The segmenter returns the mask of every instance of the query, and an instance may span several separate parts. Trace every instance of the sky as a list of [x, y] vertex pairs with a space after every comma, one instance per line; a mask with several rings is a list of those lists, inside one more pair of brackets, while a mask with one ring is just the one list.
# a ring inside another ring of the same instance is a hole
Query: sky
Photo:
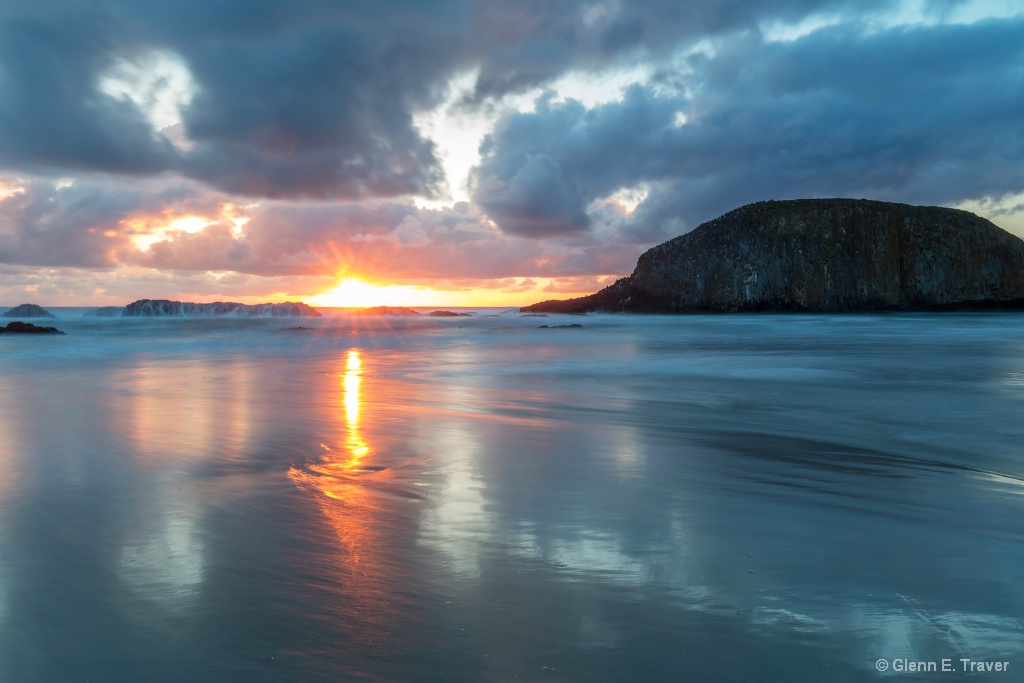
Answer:
[[850, 197], [964, 208], [1024, 237], [1024, 4], [1013, 0], [407, 0], [364, 2], [340, 0], [4, 0], [0, 5], [0, 303], [63, 306], [123, 305], [139, 298], [257, 302], [300, 300], [316, 305], [511, 306], [590, 293], [631, 272], [642, 251], [741, 205], [763, 199]]

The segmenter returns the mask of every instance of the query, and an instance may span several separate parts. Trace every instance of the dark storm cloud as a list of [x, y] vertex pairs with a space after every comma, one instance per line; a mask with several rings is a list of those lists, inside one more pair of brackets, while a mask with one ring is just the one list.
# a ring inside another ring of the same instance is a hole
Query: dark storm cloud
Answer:
[[[432, 146], [413, 126], [413, 112], [432, 106], [443, 96], [451, 69], [466, 55], [459, 51], [464, 26], [446, 1], [380, 5], [375, 3], [194, 1], [85, 3], [69, 1], [45, 3], [9, 2], [0, 7], [0, 166], [17, 170], [86, 169], [130, 173], [174, 172], [202, 180], [219, 189], [256, 196], [349, 198], [411, 194], [435, 195], [443, 177]], [[122, 63], [145, 67], [155, 51], [174, 57], [187, 67], [194, 85], [191, 102], [183, 108], [183, 127], [193, 146], [177, 150], [158, 134], [134, 104], [99, 88], [104, 77]]]
[[514, 158], [515, 166], [505, 177], [494, 174], [483, 176], [478, 180], [475, 199], [507, 233], [531, 237], [542, 237], [585, 230], [590, 224], [581, 204], [582, 190], [565, 177], [558, 162], [540, 151], [523, 151]]
[[[439, 193], [443, 178], [433, 145], [413, 126], [413, 114], [438, 104], [456, 71], [480, 66], [475, 98], [486, 99], [547, 82], [572, 68], [599, 68], [624, 56], [634, 60], [640, 47], [650, 54], [700, 36], [752, 27], [765, 18], [796, 19], [809, 12], [841, 9], [842, 0], [773, 0], [769, 2], [645, 0], [625, 3], [600, 0], [432, 0], [372, 3], [325, 0], [181, 0], [38, 1], [10, 0], [0, 5], [0, 168], [34, 172], [86, 169], [135, 174], [180, 173], [232, 193], [271, 197], [357, 198]], [[182, 106], [183, 129], [194, 144], [189, 149], [170, 146], [132, 102], [99, 88], [104, 76], [126, 62], [145, 72], [155, 51], [178, 59], [189, 70], [194, 87], [191, 102]], [[566, 211], [565, 198], [551, 197], [553, 209]], [[531, 187], [512, 187], [529, 197], [536, 193]], [[578, 226], [580, 215], [561, 216]]]
[[437, 103], [453, 58], [425, 39], [421, 33], [400, 31], [395, 35], [343, 26], [311, 26], [254, 43], [239, 41], [195, 48], [189, 55], [193, 76], [204, 86], [186, 112], [184, 125], [198, 147], [186, 156], [186, 172], [226, 191], [274, 197], [301, 196], [355, 198], [417, 194], [434, 195], [443, 179], [432, 145], [413, 127], [412, 111]]
[[24, 3], [13, 1], [0, 7], [0, 166], [28, 170], [51, 168], [66, 170], [86, 169], [117, 172], [153, 172], [167, 167], [172, 157], [171, 146], [151, 135], [150, 128], [134, 106], [96, 92], [97, 76], [112, 66], [115, 54], [130, 55], [139, 45], [112, 26], [106, 18], [77, 3], [70, 3], [58, 12], [55, 3]]
[[621, 103], [588, 110], [578, 102], [554, 103], [549, 95], [538, 101], [535, 112], [508, 115], [482, 146], [483, 161], [474, 174], [474, 198], [507, 233], [531, 237], [541, 237], [585, 230], [591, 223], [585, 209], [590, 202], [632, 182], [655, 179], [678, 172], [666, 159], [663, 145], [670, 142], [675, 115], [685, 103], [680, 99], [655, 97], [639, 86], [630, 89]]
[[[866, 36], [854, 28], [823, 29], [790, 43], [766, 43], [755, 35], [720, 44], [715, 55], [693, 58], [691, 73], [658, 73], [658, 87], [635, 86], [618, 102], [588, 110], [577, 102], [556, 103], [542, 97], [535, 112], [509, 115], [483, 145], [484, 159], [475, 174], [475, 198], [508, 233], [539, 237], [582, 228], [579, 218], [593, 200], [647, 182], [652, 190], [629, 221], [636, 230], [678, 233], [744, 202], [776, 197], [847, 196], [942, 204], [1024, 191], [1024, 150], [1020, 114], [1024, 109], [1024, 20], [894, 30]], [[532, 195], [520, 187], [542, 188]]]
[[891, 0], [866, 0], [854, 4], [846, 0], [767, 0], [755, 2], [744, 0], [634, 0], [627, 2], [612, 0], [481, 0], [470, 5], [480, 35], [487, 39], [487, 49], [482, 52], [481, 68], [472, 99], [478, 101], [528, 89], [551, 81], [572, 68], [599, 68], [623, 57], [652, 57], [701, 38], [757, 28], [762, 21], [794, 22], [814, 13], [859, 13], [894, 4]]

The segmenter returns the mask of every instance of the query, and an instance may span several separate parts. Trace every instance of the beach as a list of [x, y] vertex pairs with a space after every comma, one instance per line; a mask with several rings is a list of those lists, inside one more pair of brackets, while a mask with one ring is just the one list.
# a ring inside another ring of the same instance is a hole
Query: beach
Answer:
[[[353, 318], [331, 310], [319, 319], [89, 319], [82, 309], [51, 309], [64, 336], [0, 339], [0, 681], [786, 681], [880, 681], [912, 663], [952, 661], [942, 680], [1010, 681], [1024, 665], [1024, 322], [1018, 314], [571, 316], [525, 317], [509, 309], [474, 309], [471, 318]], [[1005, 671], [964, 669], [962, 661], [1010, 663]]]

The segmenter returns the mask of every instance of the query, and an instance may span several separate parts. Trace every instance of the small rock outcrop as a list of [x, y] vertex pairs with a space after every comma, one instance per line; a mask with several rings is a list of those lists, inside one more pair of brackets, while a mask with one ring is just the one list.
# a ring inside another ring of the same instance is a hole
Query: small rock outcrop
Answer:
[[233, 302], [197, 303], [162, 300], [143, 299], [133, 302], [125, 307], [122, 313], [122, 317], [220, 317], [227, 316], [250, 317], [322, 317], [317, 310], [303, 303], [298, 302], [272, 303], [249, 305]]
[[435, 317], [472, 317], [472, 314], [467, 312], [456, 312], [445, 310], [437, 310], [429, 312], [425, 315]]
[[402, 307], [378, 306], [376, 307], [371, 307], [354, 310], [350, 312], [352, 315], [369, 316], [418, 316], [422, 314], [410, 308]]
[[4, 326], [0, 326], [0, 334], [5, 333], [32, 334], [65, 334], [64, 332], [52, 327], [37, 326], [31, 323], [27, 323], [20, 321], [13, 321]]
[[561, 301], [547, 301], [520, 309], [532, 312], [577, 313], [592, 311], [649, 312], [653, 313], [767, 311], [841, 312], [904, 310], [1024, 310], [1024, 241], [976, 215], [961, 210], [852, 199], [814, 199], [761, 202], [741, 207], [643, 253], [631, 275], [591, 296]]
[[26, 303], [17, 306], [3, 313], [3, 317], [12, 318], [55, 318], [55, 316], [40, 306], [35, 304], [30, 304]]
[[89, 311], [84, 315], [87, 317], [120, 317], [123, 315], [125, 308], [117, 306], [105, 306]]

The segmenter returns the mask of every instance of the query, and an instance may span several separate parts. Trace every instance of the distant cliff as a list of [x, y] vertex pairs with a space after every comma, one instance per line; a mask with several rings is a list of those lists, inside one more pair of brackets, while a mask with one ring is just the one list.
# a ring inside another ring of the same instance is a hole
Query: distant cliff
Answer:
[[910, 310], [1024, 309], [1024, 241], [986, 220], [961, 210], [849, 199], [816, 199], [762, 202], [743, 206], [643, 253], [633, 274], [590, 296], [561, 301], [547, 301], [525, 307], [521, 311], [577, 313], [591, 311], [654, 312], [710, 312], [777, 311], [835, 312]]
[[320, 317], [321, 315], [317, 310], [303, 303], [295, 302], [248, 305], [231, 302], [219, 302], [206, 304], [165, 300], [155, 300], [144, 299], [133, 302], [125, 307], [121, 315], [125, 317], [148, 317], [161, 316], [194, 317], [238, 316], [257, 317]]

